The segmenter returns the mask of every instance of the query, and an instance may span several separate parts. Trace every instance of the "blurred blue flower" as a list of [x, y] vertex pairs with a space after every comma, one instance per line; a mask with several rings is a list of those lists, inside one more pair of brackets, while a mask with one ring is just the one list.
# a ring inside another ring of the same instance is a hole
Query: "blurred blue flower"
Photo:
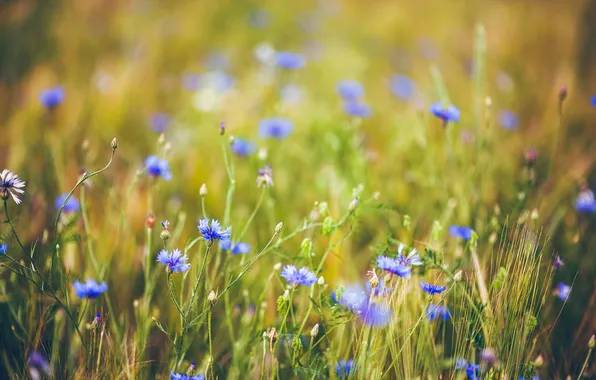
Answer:
[[465, 240], [469, 240], [472, 236], [472, 234], [473, 230], [469, 227], [453, 225], [452, 224], [449, 228], [449, 233], [451, 236]]
[[343, 109], [345, 113], [351, 116], [363, 118], [370, 118], [372, 114], [371, 108], [367, 104], [355, 101], [349, 101], [344, 104]]
[[350, 285], [345, 288], [339, 300], [336, 299], [336, 295], [332, 293], [332, 298], [338, 303], [346, 307], [354, 312], [358, 312], [361, 308], [365, 307], [368, 302], [370, 294], [370, 291], [367, 292], [362, 286], [358, 284], [353, 284], [355, 285]]
[[335, 371], [337, 378], [342, 379], [347, 379], [357, 371], [357, 367], [355, 363], [354, 364], [352, 359], [348, 359], [350, 360], [340, 360], [337, 365]]
[[470, 380], [474, 380], [479, 379], [480, 371], [480, 366], [479, 364], [475, 364], [469, 363], [467, 367], [466, 368], [466, 374]]
[[296, 53], [284, 51], [281, 51], [276, 54], [276, 62], [277, 66], [288, 69], [300, 69], [304, 67], [306, 63], [306, 59], [301, 55]]
[[438, 319], [442, 320], [446, 320], [450, 319], [451, 315], [448, 308], [446, 306], [442, 305], [438, 305], [430, 304], [426, 309], [427, 320], [433, 321]]
[[225, 240], [230, 239], [231, 233], [231, 227], [227, 227], [226, 230], [222, 229], [221, 224], [217, 220], [205, 218], [199, 221], [198, 228], [202, 236], [205, 241], [210, 242], [214, 240]]
[[578, 212], [591, 213], [596, 212], [596, 200], [593, 192], [589, 189], [583, 189], [579, 194], [575, 202], [575, 207]]
[[295, 105], [299, 104], [303, 97], [304, 92], [302, 88], [295, 84], [291, 83], [284, 85], [280, 91], [280, 95], [283, 102], [290, 105]]
[[559, 255], [555, 255], [553, 262], [553, 264], [552, 264], [555, 269], [561, 269], [564, 265], [564, 261]]
[[198, 82], [198, 89], [205, 90], [212, 90], [218, 93], [224, 93], [233, 88], [235, 83], [235, 78], [220, 70], [212, 70], [199, 75]]
[[233, 245], [232, 241], [229, 239], [225, 239], [227, 240], [221, 240], [219, 243], [219, 248], [223, 251], [227, 251], [231, 249]]
[[249, 15], [249, 23], [252, 28], [257, 29], [264, 29], [268, 27], [270, 23], [271, 16], [269, 12], [260, 8], [259, 10], [252, 11]]
[[205, 380], [205, 376], [201, 374], [196, 374], [198, 375], [191, 376], [187, 374], [182, 374], [171, 372], [170, 374], [171, 378], [169, 379], [174, 380]]
[[383, 303], [369, 302], [366, 308], [363, 308], [358, 311], [358, 314], [365, 324], [374, 327], [379, 327], [387, 325], [391, 321], [392, 315], [392, 311], [388, 305]]
[[241, 156], [247, 156], [254, 153], [256, 150], [256, 146], [253, 142], [240, 138], [235, 138], [231, 144], [231, 149], [236, 155]]
[[343, 80], [338, 83], [337, 87], [337, 91], [342, 98], [346, 100], [356, 100], [364, 95], [364, 87], [358, 82], [354, 80]]
[[0, 244], [0, 254], [5, 254], [8, 250], [8, 244], [4, 243], [2, 244]]
[[556, 295], [559, 299], [563, 301], [567, 301], [571, 291], [571, 286], [568, 285], [562, 282], [560, 282], [557, 287], [556, 290]]
[[284, 118], [276, 117], [274, 118], [264, 119], [260, 121], [259, 126], [259, 136], [262, 138], [274, 138], [278, 140], [281, 140], [287, 137], [293, 130], [293, 123], [289, 120]]
[[453, 105], [450, 105], [444, 108], [440, 101], [435, 103], [430, 106], [430, 112], [437, 117], [441, 119], [444, 123], [451, 122], [460, 122], [460, 110]]
[[440, 286], [434, 285], [420, 281], [420, 285], [423, 291], [432, 295], [435, 294], [440, 294], [444, 291], [446, 290], [446, 286]]
[[191, 72], [187, 73], [182, 74], [182, 80], [181, 78], [183, 88], [189, 91], [194, 91], [198, 89], [200, 81], [200, 75], [195, 73], [189, 73]]
[[455, 370], [459, 370], [464, 369], [467, 367], [467, 361], [463, 358], [458, 358], [455, 363]]
[[152, 130], [159, 133], [163, 132], [168, 128], [170, 121], [170, 116], [164, 113], [158, 112], [157, 112], [150, 116], [150, 126]]
[[[388, 294], [392, 291], [392, 288], [385, 287], [385, 281], [382, 277], [379, 281], [378, 285], [374, 288], [374, 296], [378, 296], [383, 297]], [[366, 282], [366, 289], [368, 294], [371, 294], [373, 291], [372, 286], [371, 288], [370, 282]]]
[[409, 78], [405, 76], [400, 74], [396, 74], [390, 78], [390, 89], [393, 94], [397, 97], [403, 100], [407, 100], [411, 99], [414, 94], [415, 90], [415, 85], [413, 81]]
[[65, 92], [62, 87], [58, 86], [46, 89], [41, 92], [39, 96], [39, 100], [42, 105], [50, 110], [55, 108], [62, 103], [65, 97]]
[[179, 249], [175, 249], [170, 253], [164, 249], [158, 254], [157, 261], [167, 266], [169, 270], [173, 273], [181, 273], [185, 272], [189, 269], [191, 265], [185, 262], [188, 260], [187, 255], [183, 255]]
[[420, 258], [420, 256], [417, 252], [417, 249], [415, 248], [409, 253], [407, 257], [403, 255], [403, 251], [405, 247], [405, 244], [399, 244], [398, 249], [397, 262], [402, 265], [406, 265], [419, 266], [424, 265]]
[[220, 51], [213, 51], [206, 56], [205, 63], [205, 67], [209, 70], [216, 70], [225, 71], [230, 68], [230, 61], [227, 55]]
[[46, 358], [37, 351], [32, 352], [27, 361], [27, 364], [31, 378], [35, 380], [44, 378], [44, 374], [48, 376], [52, 376], [52, 370], [50, 364]]
[[[71, 213], [76, 212], [80, 210], [80, 204], [78, 200], [72, 195], [64, 207], [63, 210], [64, 213]], [[68, 193], [63, 193], [65, 194], [59, 195], [55, 201], [55, 207], [57, 211], [60, 210], [60, 209], [66, 200]]]
[[302, 285], [309, 286], [314, 284], [317, 280], [316, 275], [307, 268], [305, 267], [298, 269], [293, 265], [286, 265], [282, 270], [280, 275], [288, 281], [291, 285]]
[[235, 244], [232, 249], [232, 254], [236, 255], [239, 254], [246, 254], [250, 252], [250, 248], [251, 249], [249, 244], [244, 242], [240, 242], [236, 244]]
[[591, 97], [591, 103], [593, 107], [596, 107], [596, 95], [595, 95]]
[[73, 282], [73, 288], [76, 294], [80, 298], [87, 298], [92, 299], [97, 297], [107, 291], [108, 287], [105, 282], [98, 284], [94, 279], [88, 279], [85, 284], [79, 281]]
[[498, 120], [500, 125], [505, 128], [509, 130], [516, 130], [518, 127], [519, 120], [517, 115], [513, 112], [506, 110], [501, 110], [498, 115]]
[[172, 179], [172, 175], [170, 171], [169, 163], [166, 159], [160, 158], [154, 155], [151, 155], [146, 158], [145, 162], [145, 166], [147, 169], [148, 175], [152, 177], [162, 177], [164, 180], [169, 181]]
[[389, 257], [383, 256], [379, 256], [376, 261], [377, 267], [380, 269], [384, 270], [401, 277], [409, 278], [411, 274], [411, 268], [405, 265], [400, 264], [397, 260]]
[[[365, 324], [376, 327], [383, 326], [390, 322], [392, 316], [392, 312], [388, 305], [377, 302], [371, 302], [371, 289], [370, 284], [365, 290], [361, 285], [355, 284], [345, 288], [339, 300], [335, 299], [335, 294], [333, 297], [337, 302], [346, 307], [360, 317]], [[379, 290], [377, 286], [375, 290], [375, 296], [384, 297], [390, 290]]]

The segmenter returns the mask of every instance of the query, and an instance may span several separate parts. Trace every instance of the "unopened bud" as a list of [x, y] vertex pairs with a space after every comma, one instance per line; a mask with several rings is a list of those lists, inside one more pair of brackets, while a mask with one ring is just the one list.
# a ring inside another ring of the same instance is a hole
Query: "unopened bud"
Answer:
[[234, 135], [230, 135], [229, 139], [228, 137], [228, 141], [231, 145], [235, 140], [235, 136]]
[[352, 211], [357, 207], [358, 203], [358, 197], [356, 197], [350, 202], [349, 206], [349, 210]]
[[168, 229], [164, 229], [160, 234], [160, 237], [164, 242], [170, 239], [171, 235], [170, 231]]
[[200, 192], [199, 192], [201, 197], [205, 197], [208, 193], [208, 191], [207, 187], [205, 183], [204, 182], [200, 188]]
[[283, 228], [283, 222], [279, 222], [276, 226], [275, 229], [275, 233], [277, 234], [281, 232]]
[[544, 360], [542, 355], [538, 355], [534, 361], [533, 363], [534, 367], [538, 369], [542, 367], [544, 363]]
[[10, 196], [10, 194], [7, 188], [2, 188], [2, 190], [0, 190], [0, 198], [3, 200], [8, 200]]
[[283, 293], [283, 298], [285, 301], [289, 301], [290, 299], [290, 294], [289, 290], [285, 290], [284, 295]]
[[281, 269], [282, 265], [282, 263], [276, 263], [273, 267], [273, 268], [275, 271], [279, 271]]
[[374, 192], [373, 194], [373, 198], [376, 202], [377, 201], [380, 199], [380, 192], [376, 191], [378, 192]]
[[260, 148], [258, 152], [258, 158], [263, 161], [267, 159], [268, 155], [268, 153], [266, 149], [264, 148]]
[[319, 332], [319, 323], [315, 324], [311, 330], [310, 334], [313, 338], [317, 336]]
[[457, 281], [461, 281], [461, 280], [463, 276], [463, 272], [461, 270], [457, 272], [456, 272], [453, 279], [457, 282]]
[[325, 284], [325, 281], [323, 276], [320, 276], [318, 279], [317, 283], [321, 286]]
[[165, 143], [165, 134], [161, 133], [158, 139], [158, 145], [161, 146]]
[[148, 214], [146, 222], [147, 228], [152, 229], [154, 226], [156, 219], [154, 215], [152, 214]]
[[216, 293], [212, 290], [209, 294], [207, 298], [207, 299], [212, 306], [215, 302], [217, 298]]
[[596, 336], [594, 335], [593, 334], [590, 338], [588, 345], [589, 349], [593, 349], [596, 345]]
[[562, 102], [566, 99], [568, 92], [567, 86], [565, 85], [564, 85], [560, 88], [559, 93], [559, 101]]
[[489, 244], [491, 244], [491, 245], [496, 243], [497, 239], [497, 234], [496, 232], [492, 232], [490, 236], [489, 237]]
[[533, 209], [531, 212], [530, 218], [533, 220], [537, 220], [539, 217], [538, 211], [537, 209]]
[[369, 282], [372, 289], [376, 289], [379, 284], [379, 279], [375, 271], [371, 269], [370, 273], [370, 277]]
[[112, 150], [116, 150], [118, 147], [118, 142], [116, 138], [113, 138], [112, 142], [111, 140], [111, 146]]
[[221, 122], [220, 127], [220, 134], [222, 137], [225, 133], [225, 123], [223, 122]]

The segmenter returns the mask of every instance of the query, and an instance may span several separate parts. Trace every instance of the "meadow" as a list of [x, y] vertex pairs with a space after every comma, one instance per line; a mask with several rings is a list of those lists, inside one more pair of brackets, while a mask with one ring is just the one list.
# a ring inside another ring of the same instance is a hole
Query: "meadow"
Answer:
[[356, 1], [261, 2], [245, 1], [41, 1], [0, 1], [0, 196], [0, 379], [567, 379], [596, 378], [593, 350], [596, 345], [596, 236], [596, 91], [595, 2], [581, 0], [568, 2], [460, 1], [446, 2]]

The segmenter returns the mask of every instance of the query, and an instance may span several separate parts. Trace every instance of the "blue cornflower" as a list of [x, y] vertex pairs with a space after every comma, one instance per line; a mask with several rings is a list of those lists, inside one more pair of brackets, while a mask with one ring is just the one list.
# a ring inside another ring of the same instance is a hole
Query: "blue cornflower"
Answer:
[[168, 127], [170, 122], [170, 116], [164, 113], [159, 112], [152, 114], [149, 121], [151, 129], [156, 132], [160, 133], [165, 131]]
[[[64, 213], [71, 213], [78, 212], [80, 209], [80, 204], [78, 200], [72, 195], [64, 207], [63, 210]], [[60, 209], [66, 200], [68, 193], [65, 193], [61, 195], [55, 200], [55, 204], [56, 210], [60, 210]]]
[[238, 242], [240, 243], [235, 244], [232, 249], [232, 254], [236, 255], [239, 254], [246, 254], [250, 252], [250, 246], [248, 243], [242, 242]]
[[354, 312], [357, 312], [367, 305], [368, 303], [370, 292], [367, 292], [359, 283], [354, 285], [350, 285], [346, 287], [341, 295], [341, 298], [337, 301], [335, 293], [332, 296], [334, 300]]
[[449, 233], [451, 236], [465, 240], [469, 240], [472, 236], [472, 234], [473, 230], [469, 227], [453, 225], [452, 224], [449, 228]]
[[589, 188], [581, 191], [576, 199], [575, 203], [575, 207], [577, 211], [587, 213], [592, 213], [596, 212], [596, 200], [593, 192]]
[[410, 267], [401, 264], [395, 259], [384, 256], [379, 256], [376, 262], [379, 269], [385, 270], [400, 277], [409, 278], [412, 272]]
[[145, 162], [145, 166], [150, 177], [162, 177], [164, 180], [169, 181], [172, 179], [172, 175], [170, 171], [170, 167], [168, 162], [166, 159], [160, 158], [154, 155], [151, 155], [146, 158]]
[[222, 251], [226, 251], [230, 250], [233, 246], [233, 244], [231, 240], [230, 239], [226, 239], [219, 242], [219, 247]]
[[366, 104], [360, 102], [354, 101], [349, 101], [344, 104], [343, 109], [345, 113], [351, 116], [363, 118], [370, 118], [372, 114], [371, 108]]
[[509, 130], [514, 130], [518, 128], [519, 119], [517, 115], [513, 112], [507, 110], [503, 110], [499, 112], [498, 117], [499, 124], [503, 127]]
[[41, 379], [43, 376], [43, 374], [50, 376], [52, 375], [52, 370], [50, 364], [46, 358], [38, 352], [32, 352], [27, 361], [27, 365], [32, 379]]
[[8, 250], [8, 244], [4, 243], [2, 244], [0, 244], [0, 254], [5, 254]]
[[345, 100], [351, 101], [356, 100], [364, 95], [364, 89], [362, 85], [358, 82], [354, 80], [344, 80], [339, 82], [337, 86], [337, 91], [341, 97]]
[[415, 90], [415, 85], [413, 81], [409, 78], [405, 76], [400, 74], [396, 74], [390, 78], [390, 89], [393, 94], [397, 97], [403, 100], [407, 100], [411, 99], [414, 94]]
[[398, 252], [397, 261], [399, 264], [409, 266], [407, 265], [418, 266], [424, 265], [420, 258], [420, 256], [417, 252], [417, 249], [415, 248], [409, 253], [407, 257], [403, 255], [403, 251], [405, 247], [405, 244], [399, 244], [398, 248]]
[[348, 359], [350, 360], [340, 360], [337, 365], [336, 368], [335, 372], [337, 377], [341, 379], [345, 379], [349, 377], [351, 374], [356, 372], [357, 371], [357, 367], [355, 363], [354, 364], [352, 359]]
[[105, 282], [98, 284], [94, 279], [88, 279], [85, 284], [79, 281], [73, 282], [73, 288], [76, 294], [80, 298], [87, 298], [92, 299], [97, 297], [107, 291], [108, 287]]
[[479, 379], [480, 371], [480, 366], [479, 364], [475, 364], [469, 363], [467, 367], [466, 368], [466, 373], [468, 377], [468, 379], [474, 380]]
[[593, 107], [596, 107], [596, 95], [595, 95], [591, 97], [591, 103]]
[[281, 51], [276, 54], [276, 62], [277, 66], [288, 69], [300, 69], [304, 67], [306, 63], [306, 59], [302, 55], [290, 52], [285, 51]]
[[[336, 301], [349, 309], [361, 318], [365, 324], [376, 327], [383, 326], [390, 322], [392, 317], [392, 312], [388, 305], [377, 302], [371, 302], [371, 290], [370, 286], [366, 289], [357, 284], [348, 286], [342, 294], [340, 299]], [[375, 288], [375, 296], [383, 296], [387, 293], [383, 290], [379, 292]]]
[[3, 199], [7, 199], [9, 194], [17, 205], [21, 203], [21, 201], [17, 194], [24, 194], [25, 182], [19, 179], [19, 176], [5, 168], [0, 174], [0, 195]]
[[254, 143], [250, 141], [239, 138], [235, 138], [231, 144], [231, 149], [236, 155], [241, 156], [246, 156], [252, 154], [256, 151], [256, 147]]
[[201, 374], [193, 375], [195, 376], [190, 376], [187, 374], [180, 374], [172, 372], [170, 374], [172, 380], [205, 380], [205, 376]]
[[571, 291], [571, 286], [568, 285], [562, 282], [560, 282], [557, 287], [556, 290], [556, 295], [559, 299], [563, 301], [567, 301]]
[[468, 363], [467, 362], [464, 358], [458, 358], [455, 363], [455, 370], [459, 370], [464, 369], [466, 368]]
[[317, 280], [316, 275], [307, 268], [305, 267], [298, 269], [293, 265], [286, 265], [281, 272], [281, 276], [285, 278], [287, 281], [293, 285], [302, 285], [309, 286], [314, 284]]
[[387, 325], [391, 321], [392, 315], [392, 311], [388, 305], [382, 303], [372, 302], [368, 303], [367, 307], [359, 310], [358, 314], [365, 324], [374, 327], [378, 327]]
[[555, 269], [561, 269], [564, 265], [564, 261], [559, 255], [555, 255], [553, 262], [553, 264], [552, 264]]
[[293, 124], [290, 120], [278, 117], [273, 118], [264, 119], [259, 122], [259, 136], [262, 138], [274, 138], [278, 140], [281, 140], [285, 138], [292, 132], [293, 128]]
[[460, 110], [453, 105], [449, 105], [448, 107], [444, 107], [440, 102], [435, 102], [437, 103], [432, 104], [430, 108], [430, 112], [437, 117], [441, 119], [444, 123], [453, 122], [460, 122]]
[[438, 319], [442, 320], [446, 320], [450, 319], [451, 315], [448, 308], [445, 306], [441, 305], [437, 305], [431, 304], [426, 309], [426, 315], [428, 320], [433, 321]]
[[433, 285], [428, 283], [424, 283], [421, 280], [420, 285], [423, 291], [432, 295], [435, 294], [440, 294], [444, 291], [446, 290], [446, 286], [441, 286]]
[[205, 241], [209, 242], [213, 240], [225, 240], [230, 239], [231, 233], [231, 227], [227, 227], [226, 229], [222, 229], [221, 224], [217, 220], [205, 218], [199, 221], [198, 228], [202, 236]]
[[55, 108], [62, 103], [65, 97], [65, 92], [61, 86], [57, 86], [55, 87], [49, 88], [42, 91], [39, 96], [39, 100], [42, 105], [47, 108], [51, 110]]
[[185, 262], [188, 260], [187, 255], [183, 255], [179, 249], [175, 249], [170, 253], [164, 249], [158, 254], [157, 261], [165, 265], [167, 265], [169, 270], [173, 273], [181, 273], [185, 272], [189, 269], [191, 265]]

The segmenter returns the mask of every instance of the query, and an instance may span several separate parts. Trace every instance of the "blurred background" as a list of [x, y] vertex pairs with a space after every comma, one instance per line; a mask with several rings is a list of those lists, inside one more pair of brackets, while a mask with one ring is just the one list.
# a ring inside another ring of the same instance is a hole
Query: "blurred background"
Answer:
[[[210, 188], [209, 210], [222, 214], [226, 179], [217, 133], [223, 120], [229, 134], [255, 141], [262, 153], [247, 157], [237, 172], [240, 193], [235, 215], [245, 218], [259, 195], [254, 189], [256, 170], [266, 162], [273, 165], [276, 185], [269, 216], [261, 224], [272, 228], [284, 215], [284, 223], [298, 222], [316, 200], [329, 199], [333, 209], [350, 202], [349, 190], [362, 182], [370, 192], [378, 191], [388, 205], [413, 218], [416, 231], [426, 231], [452, 198], [458, 202], [453, 221], [474, 226], [481, 236], [488, 237], [488, 219], [496, 205], [505, 215], [537, 210], [551, 249], [566, 259], [566, 269], [555, 280], [575, 284], [570, 300], [560, 315], [554, 312], [544, 316], [546, 325], [559, 321], [551, 336], [550, 356], [545, 358], [552, 373], [568, 373], [582, 366], [588, 337], [596, 331], [596, 222], [574, 211], [574, 200], [581, 188], [596, 189], [596, 109], [590, 99], [596, 92], [596, 0], [368, 1], [231, 1], [1, 0], [0, 9], [0, 168], [10, 168], [28, 183], [26, 201], [19, 211], [21, 233], [27, 241], [34, 241], [55, 218], [54, 198], [72, 188], [82, 171], [103, 167], [109, 155], [109, 142], [116, 136], [120, 145], [114, 165], [103, 177], [95, 180], [88, 196], [95, 235], [106, 257], [119, 257], [111, 278], [138, 270], [144, 221], [147, 215], [145, 183], [128, 192], [147, 155], [154, 154], [160, 133], [166, 134], [174, 180], [161, 185], [159, 204], [154, 211], [159, 219], [175, 219], [181, 209], [194, 221], [200, 207], [198, 192], [202, 182]], [[453, 134], [461, 158], [452, 166], [442, 161], [443, 127], [428, 111], [429, 105], [446, 97], [463, 112]], [[358, 241], [344, 253], [358, 264], [332, 276], [356, 276], [371, 258], [367, 249], [379, 226], [396, 228], [389, 216], [384, 220], [367, 219]], [[365, 86], [364, 102], [370, 107], [371, 116], [355, 122], [347, 117], [335, 88], [339, 80], [353, 79]], [[289, 117], [294, 123], [294, 137], [280, 143], [257, 138], [260, 119], [277, 116]], [[279, 50], [301, 54], [307, 63], [298, 70], [279, 70], [274, 61]], [[65, 99], [51, 112], [38, 101], [41, 91], [60, 85]], [[525, 150], [531, 148], [538, 152], [536, 180], [528, 186], [523, 170]], [[486, 43], [481, 76], [473, 77], [477, 63], [473, 52], [478, 30], [484, 30]], [[135, 295], [135, 282], [119, 284], [119, 307], [126, 308]], [[84, 272], [75, 245], [70, 270]], [[559, 128], [560, 90], [566, 88], [561, 128]], [[464, 153], [480, 141], [481, 156]], [[305, 184], [312, 184], [312, 191], [304, 192]], [[125, 218], [123, 232], [116, 226]]]

